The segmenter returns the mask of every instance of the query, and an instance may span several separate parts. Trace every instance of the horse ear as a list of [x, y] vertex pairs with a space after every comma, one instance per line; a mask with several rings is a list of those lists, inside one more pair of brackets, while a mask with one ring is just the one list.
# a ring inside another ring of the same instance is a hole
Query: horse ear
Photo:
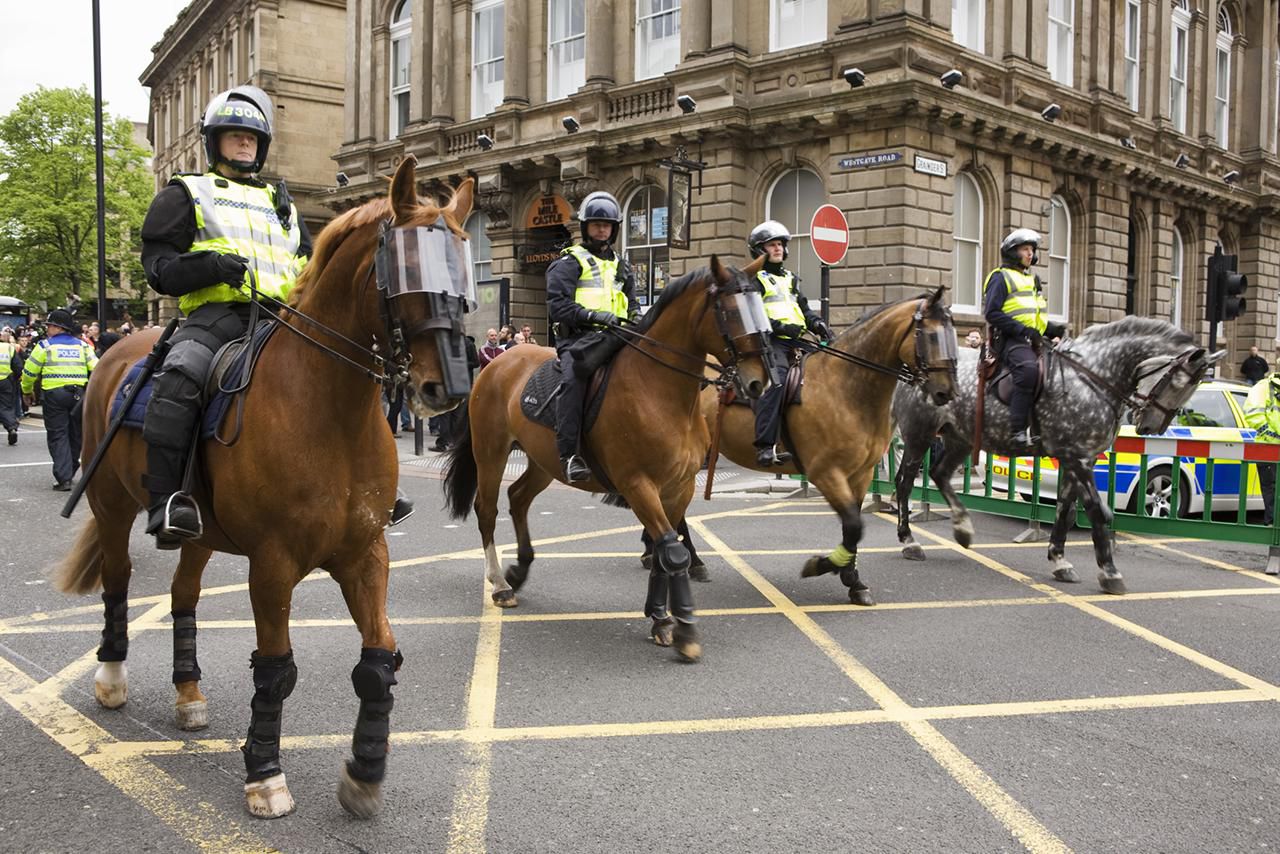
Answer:
[[754, 279], [758, 273], [762, 270], [768, 256], [762, 254], [743, 269], [743, 273], [749, 278]]
[[939, 286], [929, 301], [929, 305], [935, 305], [940, 303], [947, 287], [944, 284], [943, 286]]
[[710, 269], [713, 279], [720, 285], [727, 285], [732, 279], [732, 274], [729, 269], [721, 263], [717, 255], [713, 254], [710, 260]]
[[396, 223], [402, 222], [412, 216], [420, 205], [417, 194], [415, 176], [417, 160], [413, 155], [407, 155], [400, 163], [392, 180], [389, 192], [389, 198], [393, 212], [393, 219]]
[[456, 226], [461, 227], [471, 212], [474, 201], [474, 191], [475, 183], [474, 179], [469, 177], [455, 190], [450, 201], [442, 210]]

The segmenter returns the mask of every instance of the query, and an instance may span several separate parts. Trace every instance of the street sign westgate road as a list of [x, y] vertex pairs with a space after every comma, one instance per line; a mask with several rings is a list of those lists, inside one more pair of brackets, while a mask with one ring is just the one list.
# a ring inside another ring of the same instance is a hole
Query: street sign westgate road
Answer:
[[849, 244], [849, 229], [843, 212], [834, 205], [824, 204], [817, 209], [812, 218], [810, 231], [812, 247], [820, 262], [829, 266], [838, 264], [843, 260]]

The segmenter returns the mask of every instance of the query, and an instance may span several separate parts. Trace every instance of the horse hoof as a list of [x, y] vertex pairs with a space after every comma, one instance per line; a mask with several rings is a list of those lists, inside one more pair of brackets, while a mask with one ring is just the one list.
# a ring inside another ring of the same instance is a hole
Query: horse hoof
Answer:
[[652, 571], [652, 553], [642, 555], [640, 561], [643, 569]]
[[876, 604], [868, 588], [864, 586], [859, 588], [849, 588], [849, 598], [852, 603], [856, 605], [870, 607]]
[[836, 568], [831, 564], [829, 560], [820, 556], [814, 556], [807, 560], [802, 568], [800, 576], [803, 578], [809, 578], [835, 572]]
[[911, 543], [903, 546], [902, 555], [906, 560], [921, 561], [926, 560], [926, 556], [922, 547], [916, 543]]
[[692, 563], [688, 571], [691, 579], [697, 582], [710, 582], [709, 573], [704, 563], [700, 561]]
[[953, 526], [953, 536], [956, 542], [964, 548], [969, 549], [972, 543], [975, 531], [971, 522], [967, 518], [962, 525]]
[[1127, 589], [1121, 575], [1109, 575], [1105, 573], [1099, 573], [1098, 580], [1104, 592], [1113, 595], [1123, 595], [1127, 593]]
[[1078, 575], [1070, 564], [1059, 567], [1053, 571], [1053, 577], [1060, 582], [1069, 583], [1079, 583], [1080, 579]]
[[678, 656], [685, 662], [694, 663], [700, 660], [702, 653], [702, 648], [700, 643], [696, 626], [684, 623], [676, 623], [673, 645]]
[[651, 635], [654, 642], [657, 646], [667, 647], [671, 646], [673, 642], [674, 622], [672, 619], [668, 618], [664, 620], [654, 620], [651, 629]]
[[101, 662], [95, 674], [94, 691], [98, 703], [105, 708], [110, 709], [120, 708], [126, 703], [128, 691], [127, 686], [127, 669], [125, 662]]
[[204, 729], [208, 727], [208, 708], [207, 701], [202, 700], [176, 704], [176, 710], [177, 725], [180, 730], [187, 731], [195, 731]]
[[492, 600], [497, 607], [504, 608], [514, 608], [519, 605], [513, 590], [496, 591], [492, 595]]
[[528, 576], [528, 568], [523, 568], [516, 564], [510, 564], [504, 578], [513, 591], [518, 591], [527, 580]]
[[245, 783], [246, 807], [252, 816], [266, 819], [283, 817], [293, 812], [295, 808], [295, 802], [287, 787], [285, 775], [281, 773], [259, 781]]
[[348, 768], [344, 765], [341, 772], [337, 794], [339, 802], [346, 812], [356, 819], [367, 820], [378, 814], [382, 807], [381, 784], [362, 781], [356, 779], [350, 775]]

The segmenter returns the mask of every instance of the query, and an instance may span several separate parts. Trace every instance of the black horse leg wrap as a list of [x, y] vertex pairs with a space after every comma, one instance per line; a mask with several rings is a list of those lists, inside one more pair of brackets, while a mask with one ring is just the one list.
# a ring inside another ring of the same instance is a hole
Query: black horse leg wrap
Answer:
[[105, 592], [101, 595], [104, 603], [105, 620], [101, 643], [97, 655], [98, 660], [103, 662], [122, 661], [126, 660], [128, 651], [128, 637], [127, 632], [128, 618], [127, 593], [111, 594]]
[[242, 748], [249, 783], [259, 781], [280, 773], [279, 748], [283, 702], [293, 691], [297, 678], [297, 669], [291, 652], [281, 656], [261, 656], [255, 651], [251, 656], [255, 693], [251, 702], [252, 717], [246, 741]]
[[353, 759], [347, 764], [348, 772], [353, 778], [370, 783], [379, 783], [384, 778], [390, 728], [390, 716], [394, 701], [390, 688], [397, 684], [395, 673], [403, 659], [401, 654], [375, 648], [362, 648], [360, 661], [352, 671], [351, 678], [355, 692], [361, 701], [352, 743]]
[[669, 531], [654, 545], [654, 564], [667, 576], [670, 590], [672, 615], [679, 621], [688, 624], [695, 622], [693, 600], [688, 571], [691, 564], [690, 552], [679, 541], [675, 531]]
[[172, 680], [175, 685], [184, 682], [201, 680], [201, 672], [197, 659], [196, 633], [197, 629], [195, 610], [172, 611], [173, 625], [173, 669]]

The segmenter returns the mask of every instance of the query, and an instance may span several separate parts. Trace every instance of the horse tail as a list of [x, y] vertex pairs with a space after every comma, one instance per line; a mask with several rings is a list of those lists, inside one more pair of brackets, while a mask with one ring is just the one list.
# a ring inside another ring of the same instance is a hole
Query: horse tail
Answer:
[[97, 518], [91, 515], [82, 527], [70, 552], [54, 570], [51, 579], [59, 591], [70, 594], [82, 594], [94, 592], [101, 586], [101, 571], [104, 557], [101, 545]]
[[472, 509], [478, 489], [478, 476], [470, 426], [469, 406], [464, 406], [463, 411], [453, 427], [456, 440], [447, 454], [448, 461], [443, 486], [450, 515], [454, 519], [466, 519]]

